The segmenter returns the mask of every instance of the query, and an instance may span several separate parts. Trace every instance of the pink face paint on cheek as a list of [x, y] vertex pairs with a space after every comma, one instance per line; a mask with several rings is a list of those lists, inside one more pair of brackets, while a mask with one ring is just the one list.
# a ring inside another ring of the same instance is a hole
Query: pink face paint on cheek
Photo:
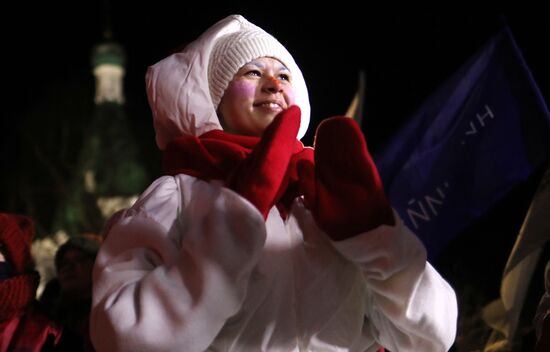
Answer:
[[227, 89], [225, 93], [229, 96], [240, 100], [245, 99], [253, 99], [256, 91], [256, 86], [250, 82], [245, 80], [239, 80], [231, 83]]
[[295, 93], [293, 89], [287, 89], [285, 92], [285, 97], [286, 95], [287, 102], [289, 106], [294, 105], [295, 105], [296, 101]]

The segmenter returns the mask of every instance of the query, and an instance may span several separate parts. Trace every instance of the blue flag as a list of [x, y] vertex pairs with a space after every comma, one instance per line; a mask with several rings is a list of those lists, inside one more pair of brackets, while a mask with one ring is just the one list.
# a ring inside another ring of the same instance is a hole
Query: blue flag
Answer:
[[436, 257], [446, 244], [498, 201], [517, 184], [523, 181], [536, 169], [550, 158], [550, 115], [544, 100], [508, 27], [504, 28], [493, 37], [429, 98], [422, 105], [375, 159], [391, 203], [409, 227], [416, 233], [426, 246], [430, 258]]

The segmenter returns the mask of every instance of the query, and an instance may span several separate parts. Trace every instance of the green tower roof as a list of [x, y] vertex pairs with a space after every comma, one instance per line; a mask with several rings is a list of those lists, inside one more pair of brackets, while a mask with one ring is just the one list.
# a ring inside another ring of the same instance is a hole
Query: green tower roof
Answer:
[[91, 64], [95, 67], [104, 64], [111, 64], [115, 65], [124, 66], [126, 59], [124, 49], [118, 44], [114, 42], [103, 42], [94, 47], [92, 54]]

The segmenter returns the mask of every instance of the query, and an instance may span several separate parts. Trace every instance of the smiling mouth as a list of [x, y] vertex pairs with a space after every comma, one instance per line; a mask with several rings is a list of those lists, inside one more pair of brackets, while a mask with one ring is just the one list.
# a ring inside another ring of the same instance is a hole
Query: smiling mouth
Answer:
[[273, 110], [282, 110], [283, 108], [282, 106], [277, 103], [273, 102], [265, 102], [261, 103], [255, 104], [256, 107], [265, 108]]

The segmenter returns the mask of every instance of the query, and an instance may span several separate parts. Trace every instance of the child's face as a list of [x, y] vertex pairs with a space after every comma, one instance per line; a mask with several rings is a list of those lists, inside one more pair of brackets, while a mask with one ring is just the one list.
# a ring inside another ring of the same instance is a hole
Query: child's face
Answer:
[[279, 112], [286, 109], [295, 103], [295, 95], [292, 83], [292, 77], [290, 71], [278, 60], [266, 57], [262, 57], [254, 60], [240, 68], [226, 89], [219, 105], [218, 111], [222, 125], [227, 132], [243, 135], [260, 136], [265, 129]]
[[69, 248], [64, 254], [61, 260], [59, 269], [58, 267], [57, 277], [63, 290], [75, 294], [80, 294], [85, 295], [91, 292], [92, 282], [92, 272], [94, 261], [88, 255], [77, 249]]

